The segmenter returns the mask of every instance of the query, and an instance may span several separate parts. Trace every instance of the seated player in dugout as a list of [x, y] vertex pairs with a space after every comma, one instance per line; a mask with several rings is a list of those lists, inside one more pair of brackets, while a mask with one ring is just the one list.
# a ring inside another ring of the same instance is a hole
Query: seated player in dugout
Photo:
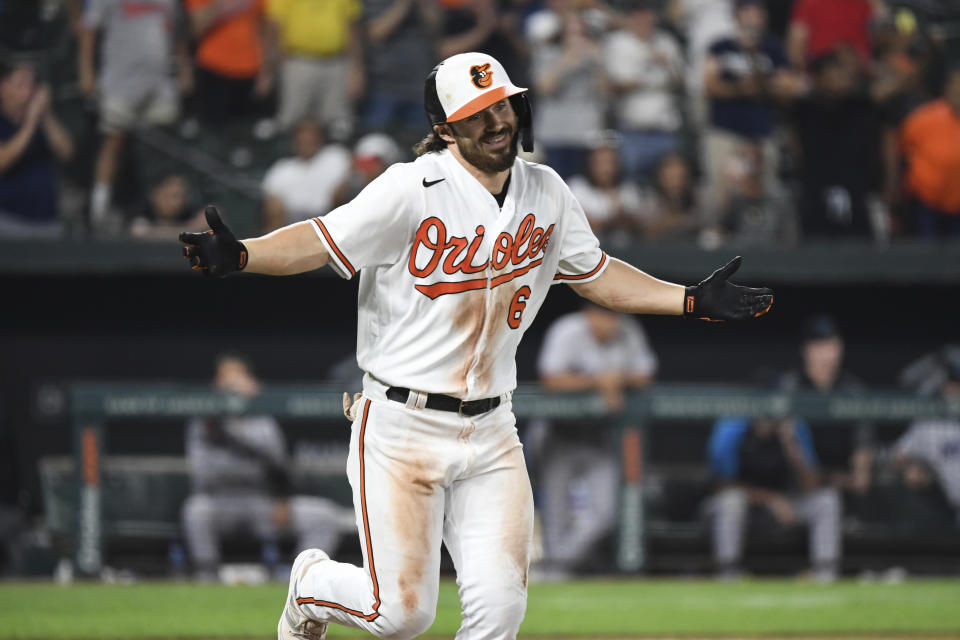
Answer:
[[393, 165], [348, 203], [323, 216], [284, 227], [262, 237], [238, 241], [213, 206], [206, 209], [211, 230], [180, 235], [190, 266], [212, 277], [239, 271], [288, 276], [328, 265], [347, 279], [360, 271], [357, 357], [364, 374], [363, 394], [344, 402], [353, 426], [347, 472], [352, 488], [363, 553], [363, 567], [336, 562], [319, 549], [305, 551], [295, 560], [277, 637], [323, 639], [330, 622], [361, 629], [380, 637], [411, 638], [428, 630], [436, 614], [442, 540], [455, 563], [463, 614], [459, 637], [515, 638], [526, 608], [529, 554], [533, 528], [533, 500], [512, 408], [516, 347], [554, 284], [563, 283], [601, 306], [625, 313], [677, 315], [712, 320], [744, 320], [767, 313], [774, 299], [771, 289], [741, 287], [728, 281], [740, 264], [739, 257], [690, 288], [661, 281], [603, 252], [574, 196], [552, 168], [517, 159], [518, 148], [533, 149], [530, 107], [523, 88], [513, 85], [501, 63], [486, 54], [464, 53], [445, 59], [426, 77], [424, 95], [430, 134], [416, 146], [417, 160]]

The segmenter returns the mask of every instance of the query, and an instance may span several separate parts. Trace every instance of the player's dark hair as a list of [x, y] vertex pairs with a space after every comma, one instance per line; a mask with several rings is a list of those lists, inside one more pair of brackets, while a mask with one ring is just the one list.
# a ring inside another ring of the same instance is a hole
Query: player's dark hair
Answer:
[[443, 151], [447, 148], [449, 143], [441, 138], [434, 130], [413, 146], [413, 151], [417, 157], [430, 153], [435, 153]]

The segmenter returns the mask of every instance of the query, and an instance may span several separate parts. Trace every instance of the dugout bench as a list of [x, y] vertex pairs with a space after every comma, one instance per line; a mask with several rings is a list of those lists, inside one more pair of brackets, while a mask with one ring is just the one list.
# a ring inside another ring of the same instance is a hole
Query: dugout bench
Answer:
[[[661, 428], [677, 421], [712, 420], [721, 416], [768, 417], [792, 416], [839, 421], [906, 422], [918, 417], [960, 417], [960, 401], [892, 393], [826, 395], [809, 392], [783, 393], [740, 387], [709, 385], [660, 385], [629, 395], [622, 415], [611, 418], [601, 397], [594, 394], [550, 394], [535, 386], [521, 385], [514, 395], [514, 410], [518, 419], [541, 418], [560, 421], [609, 419], [616, 421], [619, 432], [621, 475], [619, 523], [615, 538], [615, 570], [631, 573], [661, 569], [659, 560], [650, 561], [649, 549], [659, 555], [665, 545], [695, 553], [709, 552], [709, 533], [702, 523], [649, 517], [645, 502], [653, 493], [645, 485], [645, 435], [648, 429]], [[125, 384], [74, 384], [69, 388], [69, 412], [73, 428], [75, 450], [70, 482], [57, 490], [73, 493], [76, 508], [59, 514], [59, 526], [70, 528], [75, 564], [81, 574], [96, 575], [103, 566], [103, 536], [142, 533], [171, 536], [179, 532], [179, 507], [164, 506], [157, 518], [129, 519], [117, 506], [116, 486], [106, 485], [104, 480], [117, 474], [104, 475], [103, 459], [108, 450], [110, 424], [152, 419], [185, 420], [195, 416], [266, 414], [281, 420], [342, 420], [341, 387], [326, 385], [271, 386], [253, 400], [220, 394], [205, 386]], [[887, 553], [916, 533], [906, 530], [845, 530], [846, 552], [849, 559], [851, 535], [866, 547]], [[955, 533], [928, 539], [924, 545], [934, 563], [950, 571], [948, 559], [960, 567], [960, 537]], [[187, 479], [151, 473], [140, 465], [142, 504], [151, 504], [149, 487], [164, 486], [166, 491]], [[797, 532], [791, 532], [794, 545], [803, 543]]]

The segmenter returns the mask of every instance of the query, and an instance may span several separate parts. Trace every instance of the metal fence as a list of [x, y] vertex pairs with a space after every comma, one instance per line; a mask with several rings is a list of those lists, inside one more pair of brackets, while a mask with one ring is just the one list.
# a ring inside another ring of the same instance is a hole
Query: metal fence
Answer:
[[[679, 420], [711, 419], [723, 416], [766, 417], [800, 416], [809, 420], [899, 422], [920, 418], [960, 417], [960, 399], [924, 398], [898, 393], [840, 394], [828, 395], [809, 392], [781, 393], [741, 387], [693, 385], [657, 386], [629, 395], [623, 413], [611, 417], [601, 397], [591, 394], [551, 394], [537, 387], [521, 385], [514, 394], [514, 412], [519, 419], [542, 418], [560, 421], [603, 418], [613, 421], [619, 433], [621, 476], [620, 508], [616, 564], [621, 571], [632, 572], [642, 569], [645, 562], [643, 485], [644, 477], [644, 436], [647, 429]], [[102, 460], [106, 452], [104, 430], [111, 422], [154, 419], [186, 419], [196, 416], [264, 414], [287, 420], [325, 420], [342, 418], [341, 389], [327, 385], [272, 386], [253, 399], [220, 394], [204, 386], [125, 384], [76, 384], [71, 386], [69, 410], [74, 431], [77, 502], [78, 506], [74, 548], [76, 565], [82, 573], [97, 574], [103, 565]]]

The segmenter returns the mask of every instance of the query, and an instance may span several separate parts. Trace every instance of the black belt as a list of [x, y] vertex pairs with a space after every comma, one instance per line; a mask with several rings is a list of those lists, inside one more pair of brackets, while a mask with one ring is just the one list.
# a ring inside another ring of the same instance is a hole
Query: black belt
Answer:
[[[485, 413], [499, 406], [501, 401], [500, 396], [469, 401], [464, 401], [456, 397], [440, 394], [428, 394], [425, 407], [430, 409], [454, 412], [468, 416], [474, 416]], [[402, 403], [406, 403], [410, 393], [410, 389], [398, 387], [389, 387], [386, 392], [386, 397], [391, 400]]]

